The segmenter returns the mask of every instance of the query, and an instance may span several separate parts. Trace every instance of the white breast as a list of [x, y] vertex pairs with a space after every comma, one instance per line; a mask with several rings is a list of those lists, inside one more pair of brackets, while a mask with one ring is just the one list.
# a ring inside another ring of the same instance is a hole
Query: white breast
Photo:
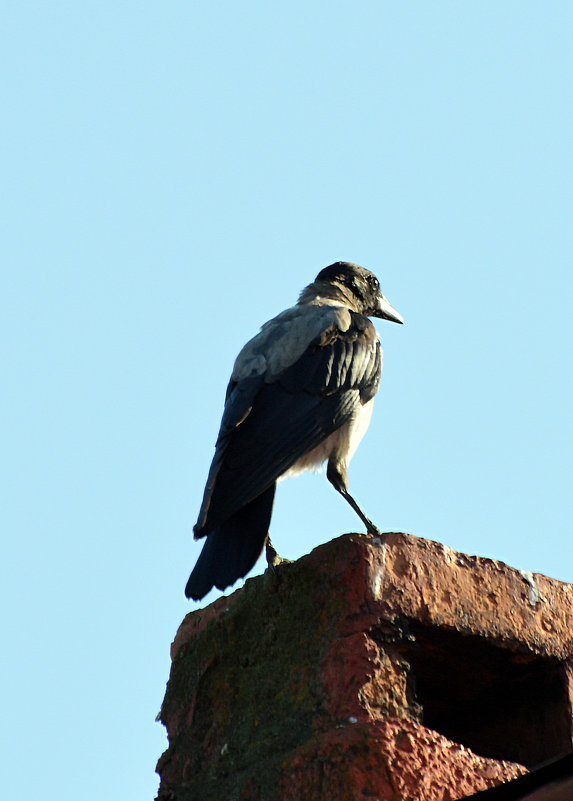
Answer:
[[347, 468], [362, 439], [368, 428], [373, 410], [374, 398], [373, 398], [360, 408], [349, 422], [330, 435], [321, 443], [312, 450], [303, 456], [288, 470], [278, 480], [298, 475], [307, 470], [320, 470], [324, 462], [332, 458], [343, 467]]

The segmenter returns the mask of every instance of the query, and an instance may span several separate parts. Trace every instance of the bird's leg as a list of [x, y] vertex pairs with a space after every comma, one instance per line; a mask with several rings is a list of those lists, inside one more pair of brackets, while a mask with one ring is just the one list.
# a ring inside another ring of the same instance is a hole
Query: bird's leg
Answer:
[[346, 469], [337, 464], [333, 461], [329, 461], [327, 468], [327, 478], [333, 486], [351, 506], [358, 515], [365, 525], [368, 534], [376, 536], [381, 536], [381, 532], [367, 516], [349, 492], [347, 486], [347, 476]]
[[269, 532], [265, 542], [265, 553], [268, 566], [276, 575], [276, 567], [283, 563], [290, 563], [291, 561], [280, 556], [272, 543]]

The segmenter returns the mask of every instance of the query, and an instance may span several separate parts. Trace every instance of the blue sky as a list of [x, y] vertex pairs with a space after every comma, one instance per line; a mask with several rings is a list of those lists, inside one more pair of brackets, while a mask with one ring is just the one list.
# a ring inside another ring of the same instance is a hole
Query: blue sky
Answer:
[[[385, 293], [406, 319], [405, 328], [377, 322], [385, 350], [385, 372], [371, 427], [350, 468], [350, 489], [382, 530], [400, 530], [573, 582], [570, 512], [572, 455], [571, 384], [573, 212], [572, 6], [563, 2], [452, 3], [316, 2], [267, 3], [31, 2], [5, 3], [2, 28], [2, 252], [3, 461], [1, 486], [3, 629], [3, 793], [18, 799], [151, 799], [156, 791], [155, 762], [167, 744], [162, 727], [154, 722], [168, 678], [170, 641], [187, 610], [183, 588], [200, 548], [190, 537], [213, 450], [228, 376], [237, 351], [262, 323], [292, 303], [321, 268], [338, 259], [354, 260], [377, 272]], [[321, 475], [307, 475], [279, 486], [272, 526], [273, 540], [282, 554], [295, 559], [334, 536], [361, 528], [357, 518]]]

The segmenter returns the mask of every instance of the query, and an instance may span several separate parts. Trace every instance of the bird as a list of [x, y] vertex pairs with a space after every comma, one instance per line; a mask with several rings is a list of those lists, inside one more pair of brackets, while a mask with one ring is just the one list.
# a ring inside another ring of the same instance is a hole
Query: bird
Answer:
[[259, 333], [244, 345], [236, 359], [227, 389], [221, 424], [198, 518], [193, 530], [194, 538], [206, 541], [184, 590], [187, 597], [199, 602], [213, 587], [224, 590], [251, 571], [266, 544], [269, 566], [279, 559], [270, 540], [269, 529], [277, 482], [306, 470], [315, 470], [327, 463], [326, 477], [359, 516], [370, 535], [381, 533], [348, 491], [348, 465], [368, 427], [381, 378], [383, 353], [378, 332], [369, 318], [374, 317], [403, 324], [405, 320], [382, 293], [377, 277], [369, 270], [351, 262], [338, 261], [321, 270], [313, 282], [302, 290], [297, 303], [263, 325]]

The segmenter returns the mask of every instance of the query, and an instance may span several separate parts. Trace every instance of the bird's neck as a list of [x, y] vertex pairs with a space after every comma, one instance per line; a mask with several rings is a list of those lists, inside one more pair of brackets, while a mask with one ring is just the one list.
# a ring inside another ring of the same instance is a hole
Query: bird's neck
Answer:
[[308, 304], [342, 306], [350, 309], [354, 311], [358, 311], [356, 300], [350, 291], [340, 285], [329, 282], [316, 281], [305, 288], [300, 294], [298, 301], [298, 305]]

